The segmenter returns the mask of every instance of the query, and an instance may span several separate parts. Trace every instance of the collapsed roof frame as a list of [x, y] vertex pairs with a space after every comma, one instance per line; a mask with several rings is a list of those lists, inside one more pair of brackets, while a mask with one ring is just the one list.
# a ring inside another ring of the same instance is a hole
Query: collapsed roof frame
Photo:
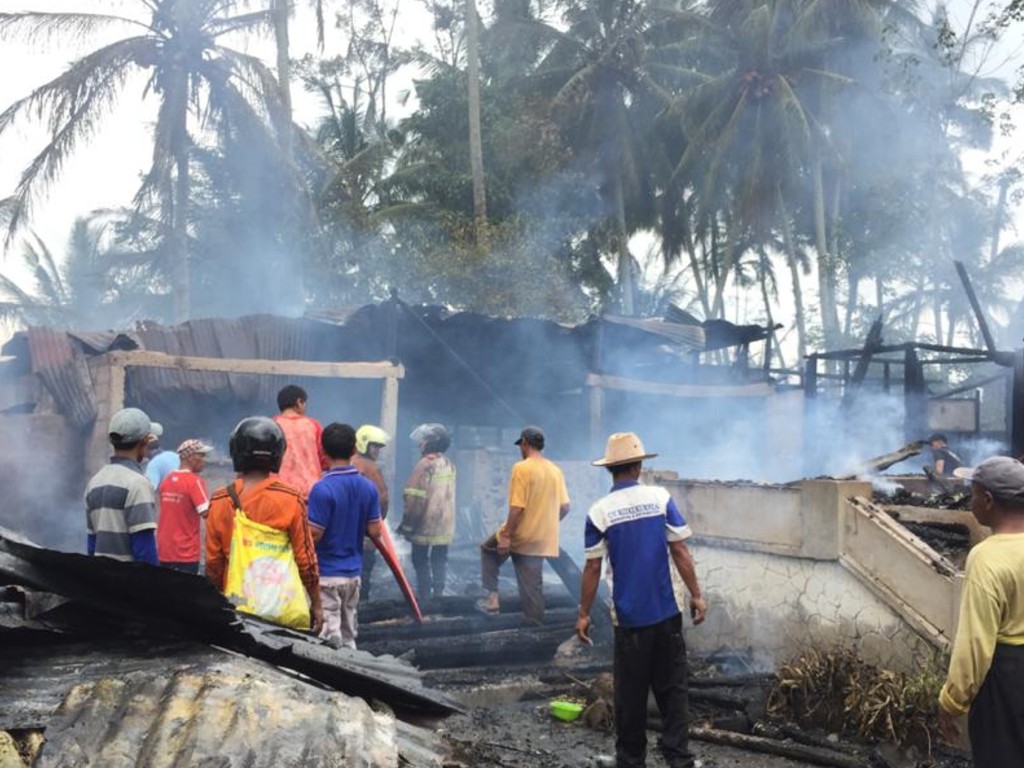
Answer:
[[[880, 342], [881, 321], [876, 321], [864, 347], [815, 353], [806, 356], [802, 387], [809, 402], [817, 397], [819, 380], [834, 380], [840, 385], [847, 399], [864, 382], [869, 364], [883, 366], [883, 390], [889, 393], [892, 382], [890, 366], [903, 366], [902, 384], [906, 408], [905, 434], [908, 440], [918, 439], [928, 431], [926, 405], [928, 399], [944, 399], [1002, 379], [1007, 381], [1007, 436], [1010, 449], [1014, 456], [1024, 455], [1024, 350], [1009, 351], [969, 348], [920, 342], [908, 342], [888, 346]], [[925, 365], [970, 365], [991, 362], [1007, 370], [1003, 373], [936, 395], [928, 393], [924, 370]], [[818, 370], [819, 361], [831, 361], [842, 365], [842, 373], [829, 373]], [[923, 360], [918, 352], [933, 352], [942, 356]], [[902, 354], [902, 358], [877, 355]], [[855, 361], [856, 368], [852, 373], [850, 367]]]
[[[382, 381], [380, 426], [392, 436], [397, 433], [399, 381], [406, 374], [402, 364], [392, 361], [336, 362], [218, 358], [195, 356], [181, 356], [146, 350], [110, 351], [91, 358], [88, 363], [97, 399], [97, 414], [88, 437], [85, 460], [87, 473], [92, 474], [107, 462], [109, 455], [107, 427], [110, 417], [124, 406], [127, 368], [134, 367], [170, 369], [183, 373], [188, 371], [251, 375], [351, 379], [378, 379]], [[393, 483], [395, 468], [394, 452], [386, 452], [383, 457], [383, 471], [387, 482]]]

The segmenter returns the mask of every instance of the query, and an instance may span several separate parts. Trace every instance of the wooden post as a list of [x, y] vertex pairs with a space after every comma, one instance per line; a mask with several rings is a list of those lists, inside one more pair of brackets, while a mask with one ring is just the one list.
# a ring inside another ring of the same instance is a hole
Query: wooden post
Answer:
[[398, 397], [399, 379], [394, 377], [388, 377], [383, 380], [381, 402], [380, 425], [392, 438], [391, 446], [383, 454], [383, 466], [382, 471], [385, 481], [389, 488], [394, 488], [396, 465], [396, 452], [398, 437], [397, 433], [398, 425]]
[[1019, 458], [1024, 455], [1024, 349], [1016, 351], [1013, 365], [1010, 390], [1012, 399], [1008, 413], [1010, 421], [1009, 435], [1012, 455]]
[[125, 381], [125, 368], [108, 355], [103, 355], [90, 360], [89, 367], [97, 402], [97, 415], [89, 431], [84, 467], [87, 476], [91, 476], [108, 462], [111, 453], [108, 432], [109, 422], [112, 415], [124, 407]]
[[904, 392], [905, 414], [905, 439], [909, 442], [921, 440], [928, 434], [927, 389], [924, 374], [924, 369], [914, 348], [908, 348], [904, 354]]

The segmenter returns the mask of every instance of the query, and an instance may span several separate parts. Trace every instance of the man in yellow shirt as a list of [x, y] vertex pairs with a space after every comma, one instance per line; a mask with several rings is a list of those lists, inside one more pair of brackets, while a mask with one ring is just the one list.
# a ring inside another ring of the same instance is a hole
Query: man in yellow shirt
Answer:
[[984, 461], [976, 469], [960, 468], [954, 474], [971, 480], [973, 513], [980, 523], [991, 527], [994, 534], [974, 547], [968, 555], [958, 628], [947, 677], [939, 696], [941, 730], [953, 742], [959, 735], [955, 717], [968, 713], [968, 729], [975, 768], [1006, 768], [1024, 765], [1024, 463], [1008, 457], [995, 457]]
[[569, 500], [563, 474], [557, 466], [542, 455], [545, 444], [544, 432], [536, 427], [525, 427], [515, 445], [519, 446], [522, 459], [513, 466], [509, 487], [509, 512], [507, 520], [481, 547], [482, 584], [489, 595], [478, 603], [478, 608], [487, 613], [499, 613], [498, 577], [501, 565], [511, 556], [515, 570], [524, 615], [531, 623], [539, 623], [543, 620], [544, 606], [542, 583], [544, 559], [559, 555], [559, 523], [569, 512]]

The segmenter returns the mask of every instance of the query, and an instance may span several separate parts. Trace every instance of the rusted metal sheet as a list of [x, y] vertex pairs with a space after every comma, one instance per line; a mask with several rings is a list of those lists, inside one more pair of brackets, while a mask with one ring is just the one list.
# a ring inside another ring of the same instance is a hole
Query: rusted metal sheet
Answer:
[[0, 583], [15, 584], [60, 595], [90, 609], [96, 617], [111, 618], [127, 617], [161, 637], [176, 637], [214, 644], [291, 669], [347, 694], [383, 700], [397, 709], [443, 715], [460, 709], [457, 703], [440, 693], [423, 688], [418, 671], [407, 663], [393, 658], [380, 658], [357, 651], [331, 649], [316, 638], [236, 613], [231, 605], [205, 579], [138, 563], [127, 563], [46, 549], [24, 542], [0, 529]]
[[193, 643], [113, 640], [94, 640], [88, 643], [46, 644], [8, 648], [18, 661], [0, 668], [0, 728], [46, 728], [46, 741], [34, 765], [38, 768], [72, 766], [116, 768], [146, 765], [155, 768], [188, 765], [216, 765], [224, 768], [299, 765], [311, 768], [345, 765], [394, 766], [401, 764], [439, 767], [443, 758], [439, 739], [428, 731], [398, 724], [391, 714], [375, 712], [364, 700], [339, 695], [293, 677], [273, 667]]
[[96, 410], [93, 403], [92, 388], [84, 361], [77, 356], [67, 333], [49, 328], [29, 327], [28, 332], [28, 346], [32, 362], [32, 372], [38, 376], [53, 396], [60, 410], [76, 428], [85, 429], [96, 419]]

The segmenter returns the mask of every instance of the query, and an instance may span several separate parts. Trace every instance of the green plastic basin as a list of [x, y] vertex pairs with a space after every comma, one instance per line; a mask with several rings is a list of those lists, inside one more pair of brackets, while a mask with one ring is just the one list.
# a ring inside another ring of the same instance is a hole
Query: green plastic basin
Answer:
[[576, 703], [564, 701], [551, 701], [550, 706], [551, 714], [558, 719], [571, 722], [577, 719], [584, 709], [582, 705]]

